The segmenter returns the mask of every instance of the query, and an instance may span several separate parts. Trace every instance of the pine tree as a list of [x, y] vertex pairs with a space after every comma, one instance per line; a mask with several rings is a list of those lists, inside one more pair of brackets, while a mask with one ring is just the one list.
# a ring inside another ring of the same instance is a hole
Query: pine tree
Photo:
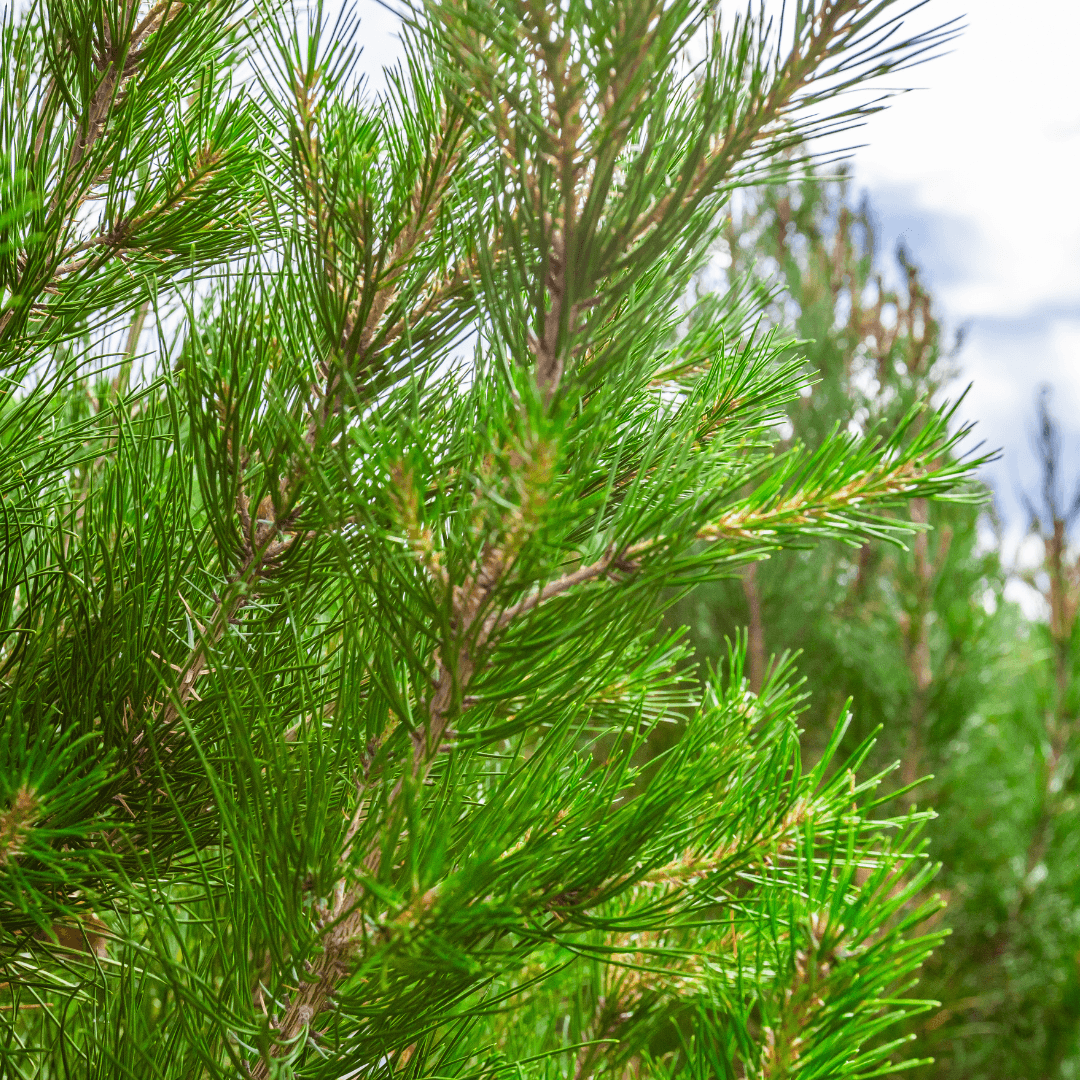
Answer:
[[[705, 686], [683, 676], [687, 648], [661, 625], [663, 607], [697, 581], [739, 573], [765, 554], [830, 538], [856, 545], [909, 531], [899, 505], [954, 494], [967, 471], [951, 457], [947, 415], [918, 400], [891, 432], [843, 431], [775, 453], [775, 430], [807, 379], [786, 341], [753, 333], [754, 291], [686, 319], [688, 287], [722, 231], [732, 193], [782, 179], [806, 139], [852, 125], [877, 106], [851, 92], [926, 55], [947, 33], [906, 36], [888, 0], [800, 0], [780, 24], [691, 2], [444, 0], [409, 17], [407, 61], [374, 96], [355, 78], [354, 21], [204, 0], [154, 5], [48, 0], [4, 15], [0, 235], [0, 492], [3, 509], [0, 781], [3, 1073], [15, 1077], [675, 1076], [848, 1077], [877, 1075], [900, 1052], [894, 1025], [926, 1005], [908, 995], [935, 938], [915, 930], [927, 914], [919, 814], [880, 818], [876, 775], [857, 775], [870, 746], [835, 761], [844, 723], [804, 770], [797, 741], [802, 692], [786, 666], [748, 682], [741, 647]], [[673, 732], [663, 754], [646, 754], [651, 736]]]
[[1062, 476], [1059, 431], [1044, 393], [1037, 402], [1034, 445], [1041, 472], [1039, 493], [1022, 495], [1037, 561], [1010, 568], [1042, 597], [1044, 616], [1024, 619], [1005, 609], [1010, 624], [1005, 659], [994, 666], [985, 691], [944, 753], [935, 854], [948, 866], [942, 882], [950, 894], [951, 943], [936, 956], [930, 971], [931, 987], [949, 986], [947, 1006], [930, 1035], [941, 1062], [933, 1074], [943, 1078], [1070, 1077], [1080, 1069], [1080, 915], [1077, 849], [1078, 821], [1076, 766], [1080, 748], [1077, 720], [1080, 581], [1075, 536], [1080, 486]]
[[[936, 922], [950, 935], [923, 968], [922, 992], [942, 1003], [908, 1025], [935, 1060], [915, 1075], [972, 1080], [1072, 1077], [1080, 1066], [1080, 1005], [1076, 795], [1078, 570], [1074, 539], [1080, 494], [1061, 477], [1060, 436], [1044, 395], [1039, 401], [1035, 448], [1042, 472], [1039, 492], [1023, 499], [1038, 560], [1010, 569], [999, 537], [989, 542], [986, 515], [978, 504], [911, 503], [910, 511], [932, 526], [904, 551], [877, 542], [853, 551], [835, 543], [800, 552], [782, 552], [745, 570], [741, 579], [699, 586], [675, 607], [670, 619], [690, 623], [698, 657], [721, 660], [723, 637], [749, 626], [751, 683], [763, 677], [769, 656], [794, 649], [813, 695], [804, 719], [803, 749], [811, 760], [831, 731], [831, 719], [850, 697], [855, 720], [847, 737], [883, 726], [872, 760], [880, 767], [900, 761], [884, 787], [901, 793], [921, 774], [934, 774], [903, 797], [933, 807], [938, 816], [928, 828], [932, 855], [944, 865], [935, 883], [949, 903]], [[892, 289], [882, 280], [870, 203], [853, 201], [848, 179], [808, 175], [800, 181], [757, 192], [734, 220], [721, 246], [730, 259], [728, 284], [750, 276], [771, 299], [767, 320], [794, 339], [817, 380], [787, 414], [790, 435], [818, 445], [836, 425], [895, 424], [918, 397], [939, 392], [949, 377], [955, 347], [945, 349], [930, 294], [908, 252], [898, 251], [901, 286]], [[1008, 576], [1021, 576], [1043, 599], [1046, 618], [1031, 620], [1004, 597]]]
[[[856, 738], [882, 727], [875, 756], [882, 765], [900, 760], [893, 787], [907, 787], [941, 764], [942, 753], [984, 693], [1008, 635], [997, 613], [1005, 581], [998, 554], [982, 541], [986, 492], [968, 504], [913, 499], [904, 510], [912, 523], [924, 526], [905, 547], [874, 541], [854, 547], [830, 542], [805, 551], [786, 551], [748, 567], [741, 579], [701, 586], [675, 608], [672, 619], [689, 624], [699, 655], [720, 660], [724, 639], [743, 625], [749, 629], [751, 682], [764, 680], [768, 657], [799, 650], [799, 667], [812, 691], [804, 748], [827, 743], [833, 720], [851, 698]], [[733, 219], [722, 241], [728, 289], [748, 280], [770, 299], [764, 317], [805, 365], [809, 383], [787, 412], [784, 446], [796, 440], [817, 448], [840, 430], [896, 432], [917, 402], [939, 397], [952, 380], [962, 335], [947, 343], [931, 296], [911, 255], [901, 246], [896, 253], [899, 285], [889, 284], [882, 263], [873, 212], [867, 198], [853, 199], [849, 176], [808, 172], [799, 179], [756, 193]], [[705, 277], [697, 285], [706, 299], [716, 284]]]

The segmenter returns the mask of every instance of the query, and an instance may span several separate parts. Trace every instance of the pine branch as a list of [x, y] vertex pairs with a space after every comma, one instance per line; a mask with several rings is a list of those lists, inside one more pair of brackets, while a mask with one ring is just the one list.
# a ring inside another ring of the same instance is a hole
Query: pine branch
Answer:
[[16, 791], [9, 807], [0, 813], [0, 866], [4, 865], [19, 854], [23, 844], [38, 815], [39, 805], [34, 792], [25, 786], [20, 786]]
[[[47, 336], [18, 337], [19, 362], [49, 365], [56, 381], [2, 403], [0, 438], [0, 632], [21, 635], [6, 659], [0, 765], [0, 923], [19, 941], [2, 974], [12, 997], [4, 1062], [24, 1073], [64, 1071], [64, 1052], [96, 1060], [102, 1031], [126, 1031], [110, 1059], [122, 1070], [272, 1077], [283, 1070], [487, 1075], [492, 1045], [520, 1066], [559, 1053], [567, 1076], [644, 1066], [655, 1036], [683, 1031], [733, 1070], [750, 1061], [759, 1022], [794, 984], [780, 958], [800, 920], [830, 910], [859, 957], [830, 953], [832, 998], [804, 1014], [838, 1078], [866, 1070], [862, 1047], [888, 1019], [881, 1004], [926, 953], [887, 899], [856, 895], [853, 874], [887, 867], [922, 884], [916, 850], [883, 848], [875, 833], [893, 827], [910, 843], [911, 823], [875, 823], [865, 809], [874, 785], [828, 763], [803, 772], [797, 749], [798, 692], [774, 666], [752, 693], [735, 648], [729, 685], [691, 681], [676, 636], [657, 627], [670, 595], [693, 577], [815, 538], [894, 534], [893, 505], [945, 493], [963, 469], [929, 464], [947, 438], [943, 419], [895, 441], [834, 439], [818, 451], [774, 455], [768, 432], [797, 386], [797, 365], [749, 334], [757, 298], [680, 338], [682, 289], [722, 226], [715, 215], [728, 189], [769, 173], [768, 156], [803, 128], [794, 110], [828, 99], [818, 76], [845, 84], [847, 59], [880, 3], [798, 3], [786, 55], [753, 18], [730, 41], [706, 36], [707, 63], [685, 78], [679, 55], [710, 14], [692, 0], [551, 6], [535, 0], [446, 0], [411, 20], [409, 61], [380, 98], [352, 92], [349, 22], [271, 25], [259, 62], [281, 75], [245, 86], [254, 103], [239, 104], [221, 75], [245, 26], [221, 30], [216, 7], [181, 28], [170, 5], [140, 17], [121, 0], [120, 11], [71, 15], [63, 33], [98, 37], [83, 126], [66, 146], [41, 121], [69, 102], [61, 64], [23, 136], [62, 176], [40, 201], [15, 195], [65, 239], [0, 248], [5, 287], [33, 317], [58, 315]], [[163, 343], [159, 381], [105, 415], [138, 347], [144, 297], [121, 290], [126, 262], [153, 270], [153, 310], [168, 313], [178, 279], [220, 262], [214, 289], [191, 294], [176, 353]], [[60, 934], [34, 937], [27, 925], [99, 927], [108, 951], [68, 956]], [[72, 234], [74, 217], [107, 177], [110, 220]], [[51, 352], [88, 319], [113, 333]], [[65, 1013], [22, 1007], [24, 988], [65, 1003]], [[197, 99], [171, 110], [146, 103], [197, 84]], [[452, 351], [473, 335], [472, 366]]]
[[[462, 699], [478, 669], [478, 657], [496, 629], [505, 629], [513, 620], [574, 587], [594, 580], [612, 569], [637, 570], [636, 560], [664, 542], [646, 541], [620, 551], [611, 547], [601, 559], [556, 579], [509, 608], [483, 616], [493, 596], [503, 582], [522, 539], [511, 535], [503, 546], [487, 544], [470, 580], [453, 589], [452, 618], [459, 640], [450, 665], [437, 653], [434, 686], [428, 701], [425, 725], [411, 734], [410, 783], [422, 785], [437, 755], [445, 749], [456, 700]], [[925, 475], [906, 461], [889, 469], [875, 469], [831, 492], [819, 491], [781, 501], [774, 508], [756, 513], [745, 510], [726, 515], [698, 532], [700, 540], [732, 539], [759, 542], [780, 527], [836, 521], [839, 513], [877, 496], [912, 490]], [[330, 1003], [336, 986], [351, 969], [348, 960], [364, 927], [361, 911], [364, 885], [338, 892], [323, 941], [323, 951], [285, 1012], [271, 1056], [279, 1056]], [[414, 550], [427, 566], [433, 565], [432, 555], [414, 522], [409, 528]], [[375, 845], [364, 860], [365, 871], [377, 877], [381, 863], [381, 846]], [[401, 797], [407, 778], [401, 777], [390, 794], [387, 805], [392, 813]], [[269, 1076], [269, 1065], [263, 1060], [253, 1074], [260, 1080]], [[677, 871], [691, 875], [698, 871], [693, 867]], [[406, 518], [414, 518], [415, 509], [403, 511]], [[797, 810], [792, 829], [801, 819]], [[446, 580], [437, 562], [439, 578]], [[526, 514], [517, 517], [519, 527]]]
[[[241, 525], [243, 555], [237, 570], [229, 577], [205, 625], [201, 625], [181, 595], [181, 599], [198, 633], [198, 640], [185, 663], [175, 669], [179, 678], [167, 701], [162, 706], [153, 724], [154, 738], [159, 753], [171, 754], [170, 742], [175, 738], [177, 725], [183, 710], [193, 699], [198, 700], [197, 683], [208, 670], [212, 653], [231, 625], [235, 625], [240, 610], [248, 604], [259, 579], [273, 575], [286, 555], [302, 534], [294, 528], [296, 509], [279, 518], [275, 517], [269, 497], [259, 506], [256, 519], [252, 519], [249, 500], [241, 488], [236, 497], [236, 513]], [[132, 742], [139, 751], [135, 767], [137, 772], [150, 749], [142, 745], [144, 733], [139, 732]]]
[[[176, 0], [159, 0], [122, 42], [110, 42], [107, 27], [105, 40], [95, 54], [94, 61], [102, 76], [88, 104], [81, 131], [71, 145], [65, 177], [66, 182], [77, 183], [84, 171], [78, 168], [104, 132], [115, 103], [127, 84], [137, 73], [145, 54], [141, 47], [150, 36], [167, 22], [183, 11], [184, 5]], [[129, 0], [124, 9], [124, 22], [129, 22], [134, 6]], [[59, 207], [62, 188], [58, 187], [54, 202], [54, 209]], [[69, 205], [64, 212], [69, 214], [72, 209]]]

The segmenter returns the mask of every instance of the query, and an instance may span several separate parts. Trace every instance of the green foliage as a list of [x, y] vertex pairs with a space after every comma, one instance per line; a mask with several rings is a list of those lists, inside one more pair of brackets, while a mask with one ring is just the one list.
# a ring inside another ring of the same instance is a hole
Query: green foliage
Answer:
[[[872, 542], [854, 550], [834, 544], [777, 553], [736, 579], [702, 584], [677, 604], [669, 619], [689, 624], [698, 664], [722, 658], [725, 638], [749, 626], [751, 685], [765, 679], [767, 656], [796, 651], [810, 694], [802, 744], [811, 761], [832, 736], [834, 716], [850, 706], [854, 740], [882, 725], [874, 756], [882, 766], [900, 757], [901, 769], [886, 785], [890, 813], [916, 799], [938, 812], [927, 831], [943, 870], [936, 881], [949, 905], [933, 924], [950, 935], [924, 966], [921, 991], [943, 1004], [907, 1025], [936, 1060], [920, 1068], [917, 1075], [964, 1078], [1072, 1077], [1080, 1067], [1078, 969], [1080, 918], [1077, 907], [1075, 762], [1076, 758], [1078, 573], [1069, 538], [1080, 504], [1061, 495], [1056, 427], [1042, 401], [1038, 445], [1043, 468], [1042, 499], [1027, 504], [1041, 560], [1016, 574], [1043, 595], [1048, 621], [1028, 620], [1004, 596], [1007, 571], [978, 504], [911, 502], [911, 519], [930, 528], [903, 549]], [[787, 333], [814, 381], [788, 411], [780, 449], [796, 438], [817, 446], [839, 428], [896, 432], [912, 402], [938, 392], [951, 375], [951, 351], [943, 349], [931, 299], [906, 251], [899, 251], [900, 288], [889, 288], [876, 258], [871, 207], [851, 202], [847, 180], [807, 175], [803, 180], [756, 193], [735, 217], [720, 248], [730, 259], [727, 280], [770, 297], [766, 318], [778, 336]], [[925, 773], [933, 774], [912, 792], [908, 786]]]
[[1076, 788], [1078, 680], [1077, 619], [1080, 578], [1072, 536], [1080, 502], [1061, 493], [1059, 434], [1045, 396], [1039, 401], [1036, 446], [1043, 474], [1039, 500], [1025, 497], [1037, 560], [1015, 569], [1045, 604], [1046, 619], [1021, 619], [1006, 609], [1000, 621], [1008, 650], [958, 735], [945, 747], [938, 849], [950, 868], [942, 883], [950, 895], [955, 946], [936, 959], [928, 974], [934, 983], [951, 987], [946, 1010], [928, 1035], [943, 1056], [942, 1076], [1075, 1076], [1080, 1068], [1080, 996], [1077, 991], [1077, 957], [1080, 952], [1080, 915], [1076, 866], [1077, 807]]
[[690, 3], [537, 4], [446, 0], [412, 12], [406, 63], [375, 96], [355, 82], [352, 20], [203, 2], [141, 9], [50, 0], [5, 18], [3, 246], [0, 250], [0, 493], [3, 501], [0, 861], [0, 1064], [10, 1077], [620, 1076], [868, 1077], [904, 1064], [899, 1023], [928, 1007], [911, 989], [932, 945], [921, 813], [883, 814], [866, 738], [840, 759], [846, 717], [803, 768], [797, 735], [804, 694], [792, 669], [743, 676], [743, 642], [703, 684], [684, 677], [687, 649], [660, 616], [692, 583], [732, 575], [766, 555], [834, 539], [856, 546], [913, 532], [900, 510], [909, 500], [967, 499], [948, 412], [914, 392], [891, 430], [846, 430], [777, 447], [776, 428], [807, 385], [805, 361], [778, 337], [750, 331], [765, 299], [751, 288], [684, 317], [687, 289], [722, 233], [731, 192], [782, 178], [805, 137], [852, 124], [871, 110], [835, 96], [919, 58], [944, 35], [905, 38], [889, 2], [798, 2], [783, 26]]
[[[852, 733], [860, 740], [882, 725], [878, 748], [881, 763], [904, 758], [904, 784], [937, 765], [935, 755], [958, 731], [980, 696], [1005, 642], [995, 611], [1004, 585], [997, 554], [985, 547], [978, 488], [968, 502], [912, 502], [909, 521], [927, 529], [907, 544], [820, 545], [809, 551], [781, 552], [754, 568], [752, 577], [702, 586], [676, 609], [672, 617], [689, 625], [700, 655], [720, 657], [724, 641], [738, 626], [759, 625], [758, 668], [766, 656], [795, 649], [812, 692], [806, 746], [820, 745], [848, 699], [857, 722]], [[945, 350], [929, 296], [906, 252], [899, 252], [903, 286], [893, 290], [881, 279], [870, 207], [852, 205], [846, 178], [825, 181], [809, 173], [802, 181], [764, 190], [734, 219], [722, 243], [733, 281], [749, 275], [772, 300], [766, 318], [791, 340], [812, 383], [786, 414], [781, 448], [799, 440], [811, 446], [831, 443], [837, 430], [881, 432], [902, 443], [918, 433], [920, 420], [909, 420], [914, 404], [938, 393], [952, 375], [951, 350]]]

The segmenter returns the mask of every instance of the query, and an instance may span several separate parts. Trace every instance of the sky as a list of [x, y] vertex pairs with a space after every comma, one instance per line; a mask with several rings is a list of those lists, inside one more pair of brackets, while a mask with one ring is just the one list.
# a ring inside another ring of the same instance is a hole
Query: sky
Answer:
[[[1061, 425], [1065, 475], [1080, 478], [1080, 119], [1076, 50], [1080, 35], [1079, 0], [929, 0], [907, 18], [911, 28], [926, 28], [958, 17], [964, 29], [945, 54], [890, 79], [890, 84], [910, 88], [848, 138], [856, 186], [868, 190], [880, 228], [883, 252], [892, 252], [901, 239], [923, 271], [948, 335], [962, 326], [966, 332], [954, 395], [972, 383], [960, 413], [977, 424], [975, 440], [1003, 454], [986, 472], [1014, 541], [1026, 526], [1017, 492], [1032, 489], [1039, 478], [1031, 448], [1036, 396], [1042, 386], [1053, 386], [1052, 408]], [[363, 65], [370, 73], [396, 55], [395, 22], [375, 0], [361, 0]]]
[[1030, 446], [1035, 396], [1042, 385], [1054, 386], [1051, 408], [1061, 423], [1063, 458], [1067, 477], [1080, 477], [1080, 196], [1080, 95], [1077, 91], [1076, 43], [1080, 40], [1080, 4], [1073, 0], [967, 0], [932, 0], [911, 18], [922, 25], [961, 16], [965, 29], [946, 55], [903, 74], [912, 89], [862, 128], [852, 161], [856, 182], [870, 192], [887, 250], [902, 238], [920, 265], [948, 326], [968, 329], [960, 360], [963, 381], [973, 383], [961, 410], [990, 448], [1002, 448], [1002, 459], [987, 472], [1013, 530], [1026, 526], [1016, 495], [1020, 487], [1031, 488], [1038, 476]]

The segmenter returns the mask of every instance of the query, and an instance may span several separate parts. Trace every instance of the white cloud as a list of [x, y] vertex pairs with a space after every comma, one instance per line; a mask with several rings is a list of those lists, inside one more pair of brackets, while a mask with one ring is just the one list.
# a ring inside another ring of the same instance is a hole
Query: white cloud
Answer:
[[926, 267], [929, 282], [949, 324], [970, 326], [969, 341], [961, 356], [964, 380], [975, 383], [964, 406], [965, 416], [978, 420], [977, 437], [1004, 450], [1003, 461], [988, 471], [1007, 516], [1017, 523], [1021, 516], [1016, 491], [1038, 482], [1030, 447], [1035, 395], [1043, 383], [1055, 386], [1054, 411], [1063, 427], [1063, 464], [1066, 477], [1080, 472], [1080, 201], [1076, 196], [1080, 149], [1080, 98], [1076, 93], [1075, 43], [1080, 39], [1080, 5], [1071, 0], [1036, 0], [1022, 5], [1006, 0], [978, 0], [967, 12], [954, 0], [932, 0], [914, 16], [923, 26], [963, 13], [967, 27], [950, 54], [908, 73], [909, 85], [923, 87], [902, 96], [861, 131], [866, 144], [853, 157], [857, 183], [867, 186], [884, 222], [888, 242], [907, 232], [914, 258]]
[[[984, 242], [967, 281], [947, 299], [962, 318], [984, 314], [1019, 314], [1036, 305], [1080, 300], [1080, 212], [1075, 195], [1080, 154], [1080, 100], [1075, 93], [1075, 42], [1080, 39], [1080, 5], [1070, 0], [1045, 0], [1019, 5], [1009, 0], [980, 0], [966, 16], [967, 27], [950, 54], [907, 74], [924, 88], [905, 95], [863, 129], [868, 143], [855, 157], [856, 175], [871, 187], [910, 185], [927, 211], [959, 215], [975, 223]], [[917, 15], [921, 21], [942, 20], [963, 12], [954, 0], [928, 3]]]

